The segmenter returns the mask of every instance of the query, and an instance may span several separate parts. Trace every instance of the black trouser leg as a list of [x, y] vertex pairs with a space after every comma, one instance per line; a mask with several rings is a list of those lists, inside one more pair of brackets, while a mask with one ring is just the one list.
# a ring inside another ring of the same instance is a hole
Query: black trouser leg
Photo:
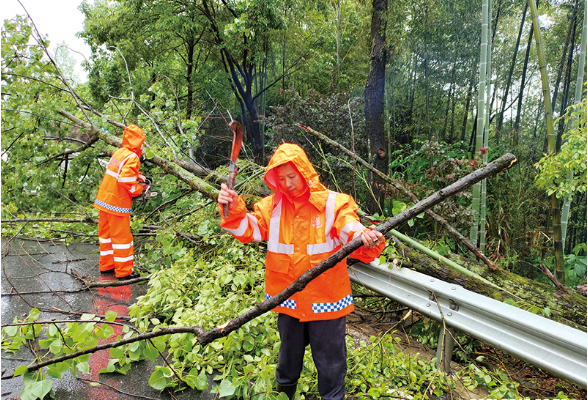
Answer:
[[318, 381], [319, 393], [324, 400], [339, 400], [345, 398], [345, 377], [347, 368], [345, 338], [345, 317], [332, 320], [304, 322], [284, 314], [280, 314], [278, 318], [278, 328], [281, 340], [278, 363], [276, 371], [276, 379], [279, 385], [283, 386], [295, 384], [299, 379], [302, 368], [305, 349], [307, 345], [311, 345], [313, 359], [318, 371]]
[[334, 320], [316, 321], [308, 322], [309, 337], [313, 359], [318, 371], [318, 388], [322, 399], [327, 400], [340, 400], [345, 398], [345, 377], [347, 369], [346, 350], [345, 340], [346, 318], [342, 317]]
[[279, 314], [278, 319], [278, 328], [281, 341], [281, 345], [279, 350], [278, 363], [276, 370], [276, 379], [279, 385], [284, 385], [293, 384], [297, 382], [300, 376], [303, 364], [303, 360], [306, 346], [309, 344], [308, 333], [305, 324], [296, 319], [285, 314]]

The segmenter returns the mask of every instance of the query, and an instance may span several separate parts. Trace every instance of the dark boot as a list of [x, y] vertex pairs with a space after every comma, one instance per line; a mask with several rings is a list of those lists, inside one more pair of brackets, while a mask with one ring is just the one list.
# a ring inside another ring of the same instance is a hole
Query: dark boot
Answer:
[[290, 384], [283, 384], [285, 385], [279, 384], [277, 385], [277, 389], [278, 393], [285, 393], [288, 397], [291, 400], [293, 400], [296, 392], [297, 386], [297, 382]]

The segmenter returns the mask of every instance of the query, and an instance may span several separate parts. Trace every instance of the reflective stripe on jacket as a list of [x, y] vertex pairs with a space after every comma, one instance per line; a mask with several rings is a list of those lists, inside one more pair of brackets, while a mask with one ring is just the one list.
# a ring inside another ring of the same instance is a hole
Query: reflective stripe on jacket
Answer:
[[122, 147], [114, 152], [107, 166], [107, 169], [101, 183], [93, 206], [98, 209], [111, 214], [120, 215], [130, 214], [132, 206], [132, 197], [138, 196], [143, 190], [142, 186], [137, 183], [141, 163], [139, 157], [141, 153], [141, 146], [145, 138], [143, 131], [135, 125], [131, 125], [124, 129]]
[[[266, 300], [278, 294], [302, 274], [328, 257], [366, 229], [360, 222], [356, 213], [357, 205], [349, 195], [327, 190], [318, 180], [318, 176], [301, 148], [290, 143], [280, 146], [270, 161], [266, 170], [265, 181], [275, 193], [255, 204], [253, 213], [248, 213], [244, 202], [239, 198], [235, 209], [231, 210], [229, 217], [221, 219], [221, 227], [242, 242], [267, 241], [266, 274]], [[306, 288], [292, 296], [273, 310], [305, 321], [335, 319], [348, 314], [354, 309], [350, 283], [345, 259], [309, 283]], [[294, 199], [280, 191], [273, 168], [289, 161], [293, 163], [304, 178], [310, 190]], [[362, 247], [349, 256], [371, 263], [381, 252], [385, 243], [380, 243], [378, 247], [368, 250]]]

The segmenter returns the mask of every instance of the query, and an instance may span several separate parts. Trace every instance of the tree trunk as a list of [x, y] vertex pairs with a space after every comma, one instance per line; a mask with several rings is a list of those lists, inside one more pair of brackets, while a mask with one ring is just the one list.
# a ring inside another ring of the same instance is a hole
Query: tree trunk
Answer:
[[496, 134], [498, 144], [500, 141], [500, 136], [503, 124], [503, 119], [507, 101], [510, 90], [514, 68], [515, 67], [518, 50], [528, 8], [528, 3], [525, 3], [525, 7], [521, 21], [512, 59], [505, 89], [502, 99], [501, 105], [501, 109], [499, 113], [498, 118], [496, 129], [497, 130]]
[[[460, 40], [458, 39], [456, 46], [452, 68], [450, 84], [449, 92], [447, 97], [446, 110], [445, 116], [444, 125], [441, 136], [441, 141], [446, 141], [446, 134], [449, 116], [449, 112], [451, 101], [453, 97], [456, 65], [457, 55], [457, 49], [459, 45]], [[451, 131], [449, 136], [452, 136], [452, 131]], [[452, 121], [452, 128], [453, 130], [453, 119]]]
[[[568, 99], [571, 80], [571, 75], [573, 60], [573, 56], [575, 45], [577, 13], [578, 5], [578, 1], [576, 1], [576, 9], [573, 16], [571, 24], [572, 30], [572, 35], [571, 44], [569, 50], [566, 72], [564, 80], [564, 89], [562, 95], [560, 111], [560, 116], [564, 115], [568, 104]], [[556, 152], [561, 152], [562, 137], [564, 130], [564, 120], [563, 118], [559, 120], [558, 128], [558, 132], [556, 140]], [[553, 105], [555, 108], [555, 103]]]
[[550, 319], [586, 332], [586, 297], [574, 292], [570, 293], [561, 293], [555, 287], [522, 277], [507, 271], [496, 273], [479, 263], [451, 253], [444, 256], [463, 266], [472, 272], [515, 295], [515, 297], [499, 293], [494, 286], [489, 285], [480, 280], [473, 279], [465, 274], [435, 261], [419, 252], [405, 245], [397, 239], [392, 238], [399, 253], [403, 255], [402, 266], [415, 269], [417, 271], [450, 283], [454, 283], [474, 292], [500, 300], [511, 298], [522, 308], [528, 309], [533, 305], [541, 309], [550, 308]]
[[528, 62], [532, 43], [533, 31], [533, 26], [531, 26], [529, 34], [528, 41], [523, 68], [520, 87], [518, 97], [517, 111], [516, 118], [514, 124], [514, 129], [515, 131], [519, 130], [522, 108], [523, 95], [526, 81], [526, 76], [528, 68]]
[[[552, 105], [555, 110], [556, 104], [558, 91], [561, 80], [562, 73], [564, 69], [564, 65], [572, 32], [572, 29], [575, 32], [576, 17], [578, 9], [578, 0], [576, 0], [576, 4], [571, 22], [568, 30], [564, 47], [560, 61], [558, 69], [557, 68], [558, 73], [556, 81], [552, 98]], [[574, 46], [572, 42], [572, 50]], [[573, 53], [573, 49], [571, 52]]]
[[[384, 136], [384, 105], [385, 83], [385, 70], [387, 59], [385, 36], [388, 4], [387, 0], [373, 0], [373, 10], [371, 28], [372, 49], [370, 55], [370, 71], [368, 76], [364, 94], [365, 100], [366, 133], [370, 142], [370, 153], [374, 167], [387, 175], [388, 174], [387, 153]], [[370, 178], [373, 195], [367, 198], [367, 207], [370, 213], [382, 213], [381, 205], [385, 197], [381, 187], [383, 183], [380, 178], [373, 174]]]
[[470, 86], [469, 84], [466, 100], [463, 123], [462, 125], [461, 142], [465, 141], [465, 136], [467, 128], [467, 123], [470, 105], [473, 92], [475, 75], [473, 74], [472, 73], [472, 78], [470, 81]]
[[[540, 29], [538, 17], [537, 7], [534, 0], [529, 0], [533, 22], [533, 30], [536, 43], [539, 62], [539, 68], [541, 76], [542, 87], [545, 109], [549, 154], [556, 154], [556, 134], [554, 130], [553, 116], [549, 88], [549, 84], [545, 54]], [[560, 282], [564, 282], [564, 265], [562, 243], [561, 218], [560, 201], [553, 192], [550, 197], [550, 201], [553, 218], [553, 238], [556, 268], [556, 277]]]

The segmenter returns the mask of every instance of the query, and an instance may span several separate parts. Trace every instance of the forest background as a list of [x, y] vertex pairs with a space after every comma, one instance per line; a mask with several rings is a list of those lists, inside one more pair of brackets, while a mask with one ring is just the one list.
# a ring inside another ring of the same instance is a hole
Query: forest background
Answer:
[[[303, 146], [328, 188], [352, 194], [372, 222], [389, 218], [415, 202], [390, 181], [397, 182], [421, 199], [506, 153], [516, 154], [517, 166], [431, 209], [487, 255], [489, 265], [552, 287], [541, 266], [546, 267], [564, 284], [573, 289], [586, 284], [586, 121], [585, 64], [585, 1], [537, 1], [553, 122], [546, 118], [545, 82], [540, 75], [540, 61], [528, 2], [511, 0], [472, 1], [265, 1], [122, 1], [83, 2], [79, 7], [86, 18], [81, 36], [93, 50], [85, 65], [89, 79], [82, 83], [74, 74], [68, 48], [62, 46], [54, 54], [29, 19], [19, 17], [5, 21], [2, 31], [2, 234], [95, 241], [97, 212], [90, 208], [110, 155], [123, 126], [134, 122], [148, 133], [142, 173], [152, 178], [157, 196], [134, 206], [132, 226], [136, 239], [137, 265], [151, 275], [152, 292], [138, 304], [134, 315], [140, 328], [146, 330], [152, 317], [165, 326], [220, 322], [244, 308], [229, 302], [221, 306], [203, 293], [235, 292], [234, 284], [249, 294], [262, 278], [261, 248], [243, 248], [220, 231], [214, 198], [226, 173], [232, 140], [230, 118], [240, 120], [247, 136], [239, 159], [239, 189], [250, 205], [266, 193], [261, 168], [279, 144], [292, 141]], [[452, 254], [475, 258], [461, 241], [438, 221], [422, 217], [401, 226], [399, 230], [443, 255]], [[188, 271], [192, 264], [209, 273], [216, 262], [224, 266], [214, 273], [219, 282], [195, 294], [199, 277]], [[366, 161], [390, 179], [385, 180], [334, 145], [312, 134], [316, 130]], [[182, 276], [183, 295], [169, 296], [170, 276]], [[177, 375], [163, 371], [158, 382], [164, 386], [178, 384]], [[182, 367], [195, 362], [191, 347], [176, 358]], [[244, 394], [235, 377], [229, 384], [235, 394]], [[398, 249], [391, 245], [385, 256], [399, 259]], [[225, 311], [202, 317], [203, 307]], [[171, 338], [167, 344], [178, 351], [179, 341]], [[215, 362], [210, 367], [225, 368], [225, 362]]]

